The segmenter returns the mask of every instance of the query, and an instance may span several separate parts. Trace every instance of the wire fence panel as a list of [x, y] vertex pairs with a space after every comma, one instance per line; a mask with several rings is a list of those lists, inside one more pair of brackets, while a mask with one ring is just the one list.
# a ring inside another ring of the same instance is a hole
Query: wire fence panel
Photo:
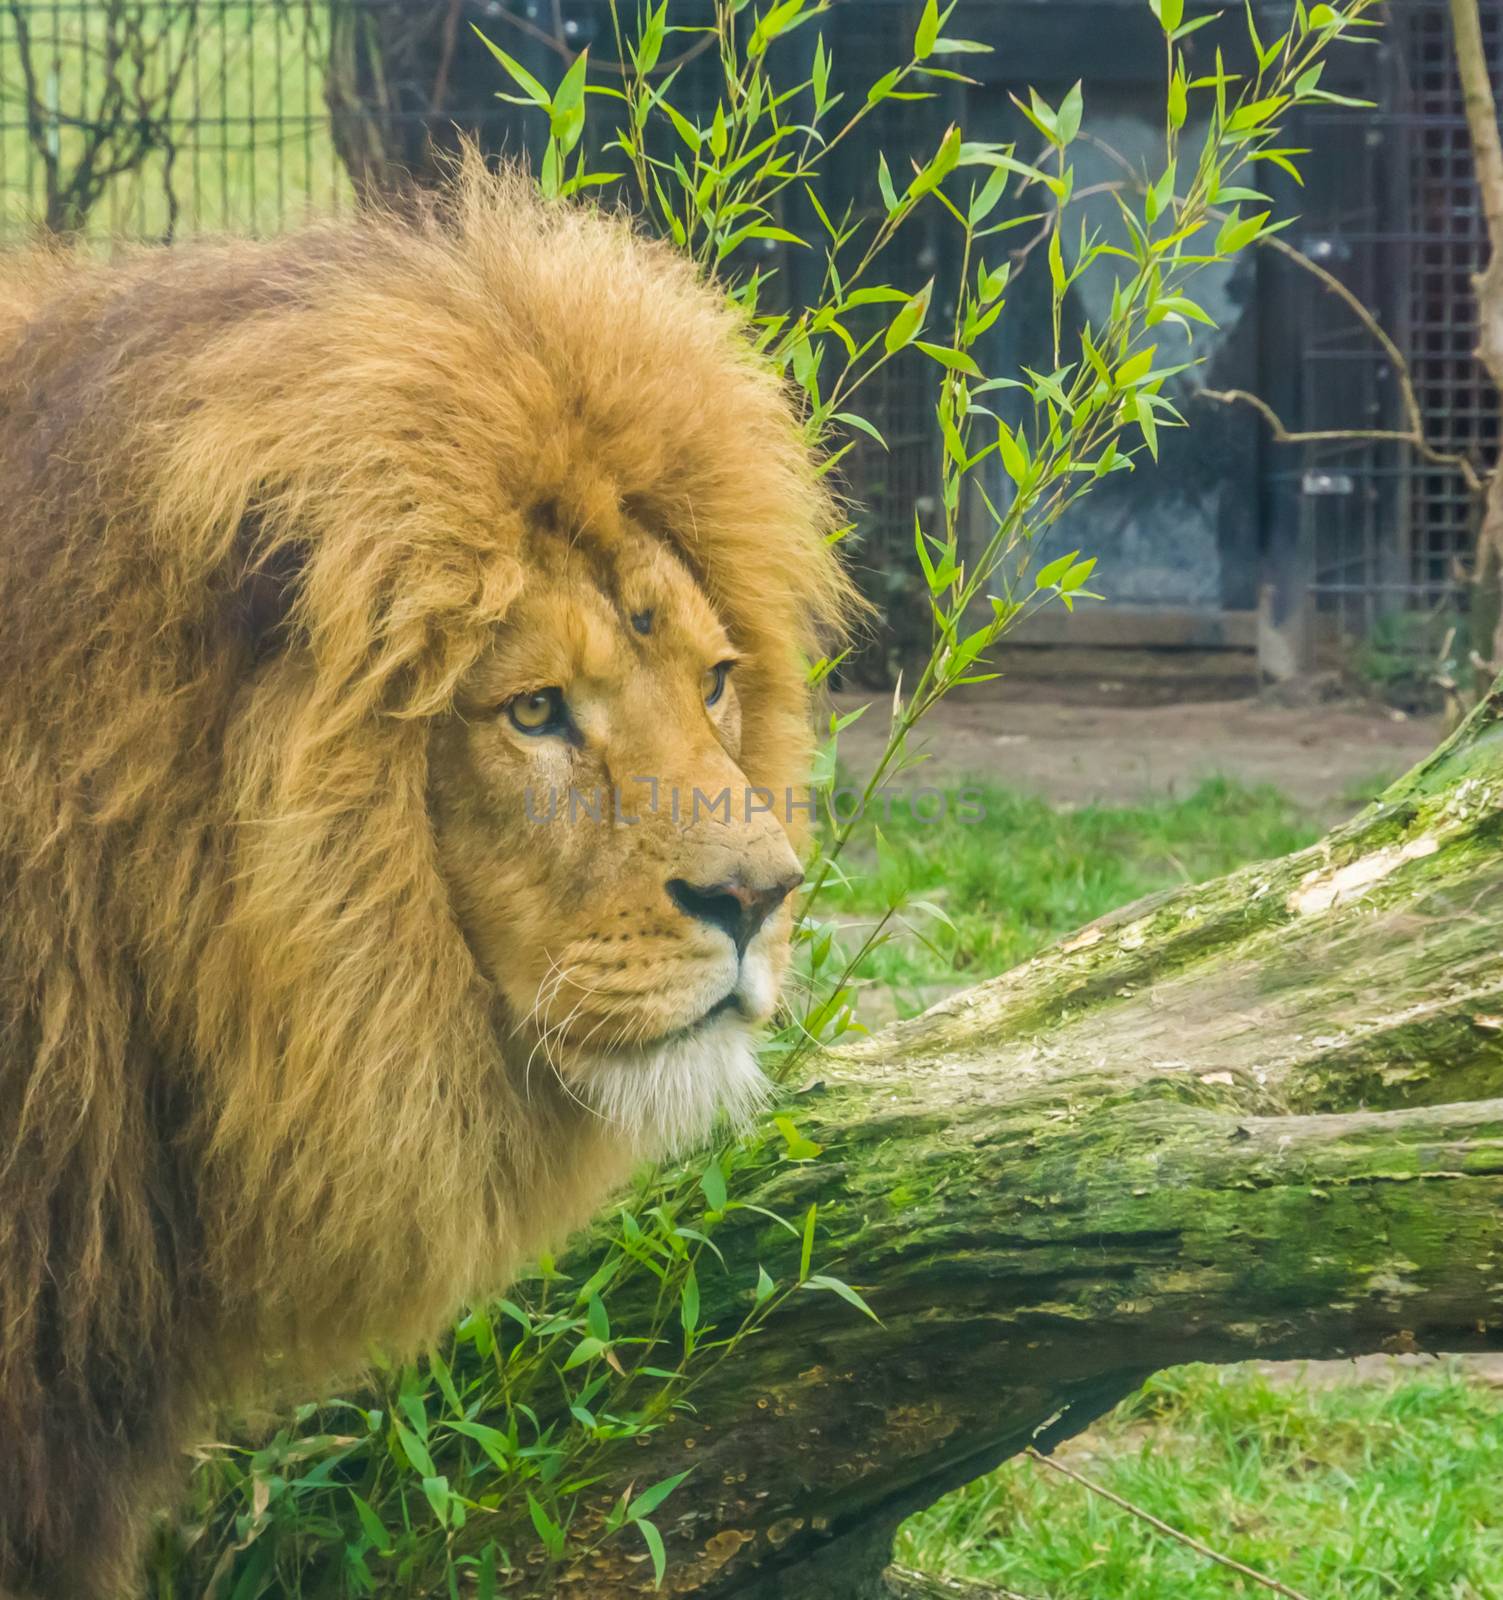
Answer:
[[350, 203], [351, 181], [335, 150], [325, 98], [326, 18], [321, 9], [281, 0], [8, 0], [0, 9], [0, 231], [12, 237], [38, 229], [156, 240], [205, 231], [269, 232]]
[[[546, 82], [587, 45], [597, 75], [613, 71], [618, 45], [601, 0], [0, 0], [0, 241], [38, 232], [163, 241], [206, 232], [270, 233], [353, 206], [357, 193], [435, 181], [464, 136], [493, 154], [538, 155], [542, 120], [496, 99], [502, 75], [471, 26], [492, 35]], [[1498, 447], [1498, 402], [1472, 355], [1477, 322], [1470, 279], [1486, 247], [1443, 0], [1394, 0], [1380, 49], [1362, 52], [1351, 88], [1376, 104], [1314, 117], [1295, 142], [1312, 144], [1307, 189], [1285, 198], [1300, 220], [1289, 236], [1375, 310], [1406, 356], [1430, 441], [1489, 465]], [[1296, 449], [1227, 448], [1213, 479], [1243, 471], [1247, 517], [1220, 529], [1220, 604], [1249, 606], [1225, 573], [1277, 567], [1282, 546], [1298, 546], [1299, 588], [1343, 637], [1364, 636], [1404, 613], [1455, 614], [1474, 537], [1476, 508], [1459, 475], [1426, 465], [1395, 444], [1341, 442]], [[1006, 138], [1007, 93], [1038, 77], [1060, 89], [1078, 74], [1116, 132], [1158, 128], [1162, 92], [1157, 57], [1140, 64], [1130, 48], [1148, 22], [1141, 1], [1058, 0], [1041, 24], [1037, 5], [965, 1], [962, 30], [993, 40], [996, 56], [971, 58], [984, 81], [916, 104], [883, 106], [859, 146], [835, 152], [825, 198], [876, 212], [875, 151], [898, 173], [935, 145], [949, 120]], [[1396, 425], [1397, 380], [1377, 344], [1307, 275], [1265, 259], [1247, 273], [1262, 299], [1229, 382], [1256, 387], [1298, 426], [1355, 430]], [[934, 418], [901, 362], [890, 364], [868, 400], [889, 449], [859, 439], [842, 472], [862, 510], [856, 562], [902, 653], [905, 624], [928, 614], [903, 602], [911, 571], [913, 507], [935, 492], [940, 447]], [[822, 20], [842, 92], [859, 96], [910, 41], [921, 0], [844, 0]], [[920, 223], [907, 236], [902, 282], [936, 281], [936, 305], [951, 295], [958, 266], [948, 234]], [[674, 98], [690, 116], [708, 117], [720, 92], [714, 55], [689, 43], [676, 63]], [[1153, 601], [1159, 568], [1127, 538], [1115, 552], [1117, 594]], [[767, 241], [768, 299], [805, 293], [809, 254]], [[1187, 516], [1173, 495], [1184, 459], [1143, 487], [1146, 521]], [[1503, 0], [1482, 5], [1486, 48], [1503, 75]], [[1098, 495], [1094, 522], [1064, 532], [1086, 544], [1112, 536], [1098, 516], [1139, 517]], [[709, 22], [712, 0], [673, 0], [680, 23]], [[802, 235], [818, 227], [793, 195], [784, 223]], [[1215, 438], [1200, 418], [1197, 444]]]

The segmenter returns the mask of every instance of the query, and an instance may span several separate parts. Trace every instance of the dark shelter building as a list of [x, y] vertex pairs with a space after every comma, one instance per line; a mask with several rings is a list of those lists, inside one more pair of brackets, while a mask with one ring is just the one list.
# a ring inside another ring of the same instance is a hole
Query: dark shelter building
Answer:
[[[1490, 464], [1497, 440], [1497, 399], [1477, 366], [1471, 280], [1486, 247], [1443, 0], [1391, 0], [1378, 43], [1339, 51], [1340, 90], [1371, 105], [1321, 108], [1291, 120], [1289, 145], [1306, 148], [1303, 188], [1266, 167], [1259, 176], [1293, 223], [1279, 238], [1303, 259], [1267, 245], [1201, 280], [1197, 291], [1219, 327], [1197, 330], [1198, 367], [1171, 382], [1191, 429], [1163, 435], [1160, 463], [1106, 479], [1056, 530], [1057, 547], [1095, 554], [1105, 603], [1037, 619], [1022, 641], [1035, 647], [1174, 651], [1195, 656], [1212, 679], [1297, 676], [1354, 649], [1422, 681], [1443, 649], [1465, 650], [1467, 575], [1478, 508], [1461, 475], [1396, 442], [1360, 438], [1281, 444], [1250, 405], [1205, 398], [1205, 389], [1258, 395], [1292, 432], [1402, 430], [1407, 381], [1433, 446]], [[130, 8], [147, 49], [119, 53], [149, 65], [112, 95], [89, 65], [119, 9], [80, 0], [15, 0], [0, 16], [0, 221], [12, 238], [34, 225], [161, 237], [220, 226], [272, 228], [313, 210], [434, 180], [464, 135], [493, 153], [540, 156], [542, 117], [495, 96], [510, 85], [473, 31], [478, 27], [549, 84], [585, 46], [607, 76], [618, 47], [606, 0], [336, 0], [306, 8], [275, 0], [150, 0]], [[945, 32], [989, 43], [992, 52], [948, 59], [977, 82], [933, 81], [929, 100], [884, 102], [865, 137], [842, 146], [826, 164], [825, 198], [881, 215], [876, 153], [898, 174], [928, 156], [952, 121], [974, 139], [1037, 141], [1009, 99], [1033, 84], [1053, 104], [1079, 79], [1084, 85], [1086, 135], [1071, 151], [1086, 224], [1115, 220], [1111, 189], [1162, 166], [1163, 40], [1145, 0], [960, 0]], [[933, 503], [941, 444], [927, 386], [914, 381], [915, 353], [888, 364], [863, 399], [888, 448], [862, 440], [842, 464], [862, 512], [857, 561], [887, 626], [859, 669], [878, 681], [928, 641], [925, 607], [903, 603], [914, 580], [913, 510]], [[922, 0], [836, 0], [817, 24], [833, 58], [832, 89], [855, 97], [908, 51]], [[1044, 273], [1021, 272], [987, 354], [991, 370], [1048, 366], [1049, 316]], [[959, 270], [953, 234], [938, 210], [910, 224], [890, 276], [910, 290], [933, 276], [941, 309]], [[719, 81], [715, 56], [675, 35], [673, 101], [691, 116], [711, 114]], [[818, 268], [811, 251], [761, 240], [749, 262], [774, 273], [767, 294], [798, 301]], [[1220, 46], [1232, 71], [1248, 54], [1246, 19], [1234, 5], [1186, 42], [1196, 66], [1208, 71]], [[790, 82], [805, 74], [817, 29], [807, 26], [774, 45], [774, 68]], [[1071, 289], [1077, 316], [1099, 317], [1111, 284], [1106, 274]], [[1503, 0], [1482, 0], [1485, 48], [1503, 70]], [[1289, 5], [1258, 1], [1251, 13], [1266, 38], [1282, 31]], [[790, 190], [785, 226], [802, 236], [818, 226], [805, 198]], [[669, 20], [689, 26], [712, 13], [706, 0], [672, 0]], [[1368, 309], [1404, 358], [1399, 364], [1334, 286]], [[603, 135], [611, 101], [590, 102]], [[1027, 228], [997, 246], [1026, 251]]]

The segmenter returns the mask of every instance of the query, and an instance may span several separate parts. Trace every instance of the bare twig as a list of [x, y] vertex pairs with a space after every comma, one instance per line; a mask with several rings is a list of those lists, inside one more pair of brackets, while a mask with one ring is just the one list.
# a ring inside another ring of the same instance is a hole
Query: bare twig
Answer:
[[1029, 1446], [1025, 1453], [1036, 1462], [1075, 1481], [1090, 1492], [1128, 1512], [1161, 1533], [1214, 1562], [1289, 1600], [1310, 1600], [1303, 1593], [1216, 1550], [1166, 1523], [1149, 1512], [1052, 1457], [1043, 1454]]
[[[11, 0], [9, 8], [16, 36], [16, 54], [24, 88], [27, 135], [41, 164], [45, 189], [44, 225], [55, 234], [82, 230], [89, 214], [114, 178], [137, 171], [155, 151], [164, 151], [169, 230], [176, 217], [177, 201], [171, 178], [175, 152], [171, 133], [172, 107], [191, 53], [199, 0], [185, 0], [167, 9], [158, 27], [148, 31], [142, 13], [121, 0], [102, 0], [98, 14], [102, 37], [100, 44], [32, 34], [22, 0]], [[99, 90], [74, 113], [44, 102], [34, 53], [46, 44], [57, 50], [82, 51], [99, 60]], [[58, 148], [57, 131], [66, 127], [80, 135], [64, 159]], [[181, 33], [183, 44], [174, 58], [173, 42]]]
[[457, 40], [457, 31], [464, 0], [449, 0], [443, 23], [440, 58], [430, 98], [430, 113], [436, 116], [442, 113], [448, 94], [448, 86]]
[[1197, 391], [1200, 397], [1222, 404], [1243, 403], [1255, 409], [1268, 424], [1275, 442], [1286, 444], [1325, 442], [1391, 442], [1409, 445], [1433, 464], [1455, 468], [1473, 493], [1480, 492], [1481, 484], [1475, 468], [1468, 458], [1436, 449], [1420, 434], [1410, 430], [1367, 429], [1363, 428], [1343, 429], [1290, 430], [1269, 404], [1256, 394], [1240, 389], [1222, 390], [1203, 388]]
[[[1400, 386], [1401, 398], [1411, 434], [1424, 439], [1424, 419], [1406, 358], [1378, 320], [1353, 291], [1335, 275], [1277, 235], [1265, 235], [1256, 242], [1276, 251], [1313, 276], [1328, 290], [1343, 302], [1378, 344], [1392, 364]], [[1473, 464], [1465, 457], [1437, 454], [1430, 457], [1439, 463], [1453, 465], [1461, 472], [1473, 492], [1480, 492], [1481, 484]]]
[[894, 1563], [884, 1573], [884, 1585], [893, 1600], [1032, 1600], [1032, 1598], [1006, 1587], [931, 1574]]

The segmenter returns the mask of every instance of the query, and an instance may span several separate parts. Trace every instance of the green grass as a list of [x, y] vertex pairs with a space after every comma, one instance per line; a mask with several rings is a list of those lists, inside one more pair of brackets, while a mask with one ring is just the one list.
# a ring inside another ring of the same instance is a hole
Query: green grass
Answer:
[[[1270, 1382], [1257, 1368], [1181, 1368], [1160, 1375], [1063, 1456], [1068, 1464], [1185, 1533], [1317, 1600], [1501, 1600], [1503, 1587], [1503, 1393], [1448, 1366], [1405, 1372], [1393, 1380], [1325, 1388]], [[1018, 1459], [909, 1520], [899, 1538], [897, 1558], [913, 1566], [1004, 1586], [1034, 1600], [1209, 1600], [1267, 1592], [1157, 1532], [1129, 1514], [1027, 1459]]]
[[1271, 789], [1251, 789], [1212, 779], [1184, 798], [1138, 807], [1096, 807], [1057, 812], [1043, 801], [996, 788], [976, 786], [985, 812], [981, 821], [920, 825], [901, 802], [893, 804], [891, 821], [861, 827], [846, 861], [849, 881], [834, 888], [823, 912], [845, 925], [844, 943], [853, 950], [888, 907], [898, 907], [894, 938], [865, 957], [857, 974], [868, 986], [888, 988], [901, 1014], [921, 1007], [931, 986], [975, 982], [1022, 962], [1048, 941], [1151, 891], [1220, 874], [1254, 858], [1281, 856], [1312, 842], [1318, 830], [1292, 803]]

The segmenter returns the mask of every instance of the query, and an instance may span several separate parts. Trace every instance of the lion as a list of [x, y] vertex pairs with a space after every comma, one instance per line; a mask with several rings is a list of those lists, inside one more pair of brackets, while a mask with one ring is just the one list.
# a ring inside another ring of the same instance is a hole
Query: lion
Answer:
[[522, 180], [469, 162], [440, 201], [264, 240], [207, 242], [95, 260], [35, 250], [0, 265], [0, 884], [0, 1592], [72, 1600], [133, 1594], [144, 1526], [178, 1488], [184, 1447], [217, 1404], [358, 1373], [373, 1346], [412, 1352], [591, 1211], [641, 1158], [703, 1136], [720, 1110], [745, 1113], [762, 1091], [753, 1045], [785, 971], [807, 813], [809, 656], [852, 615], [851, 589], [833, 550], [834, 508], [791, 401], [718, 291], [624, 219], [536, 199]]

